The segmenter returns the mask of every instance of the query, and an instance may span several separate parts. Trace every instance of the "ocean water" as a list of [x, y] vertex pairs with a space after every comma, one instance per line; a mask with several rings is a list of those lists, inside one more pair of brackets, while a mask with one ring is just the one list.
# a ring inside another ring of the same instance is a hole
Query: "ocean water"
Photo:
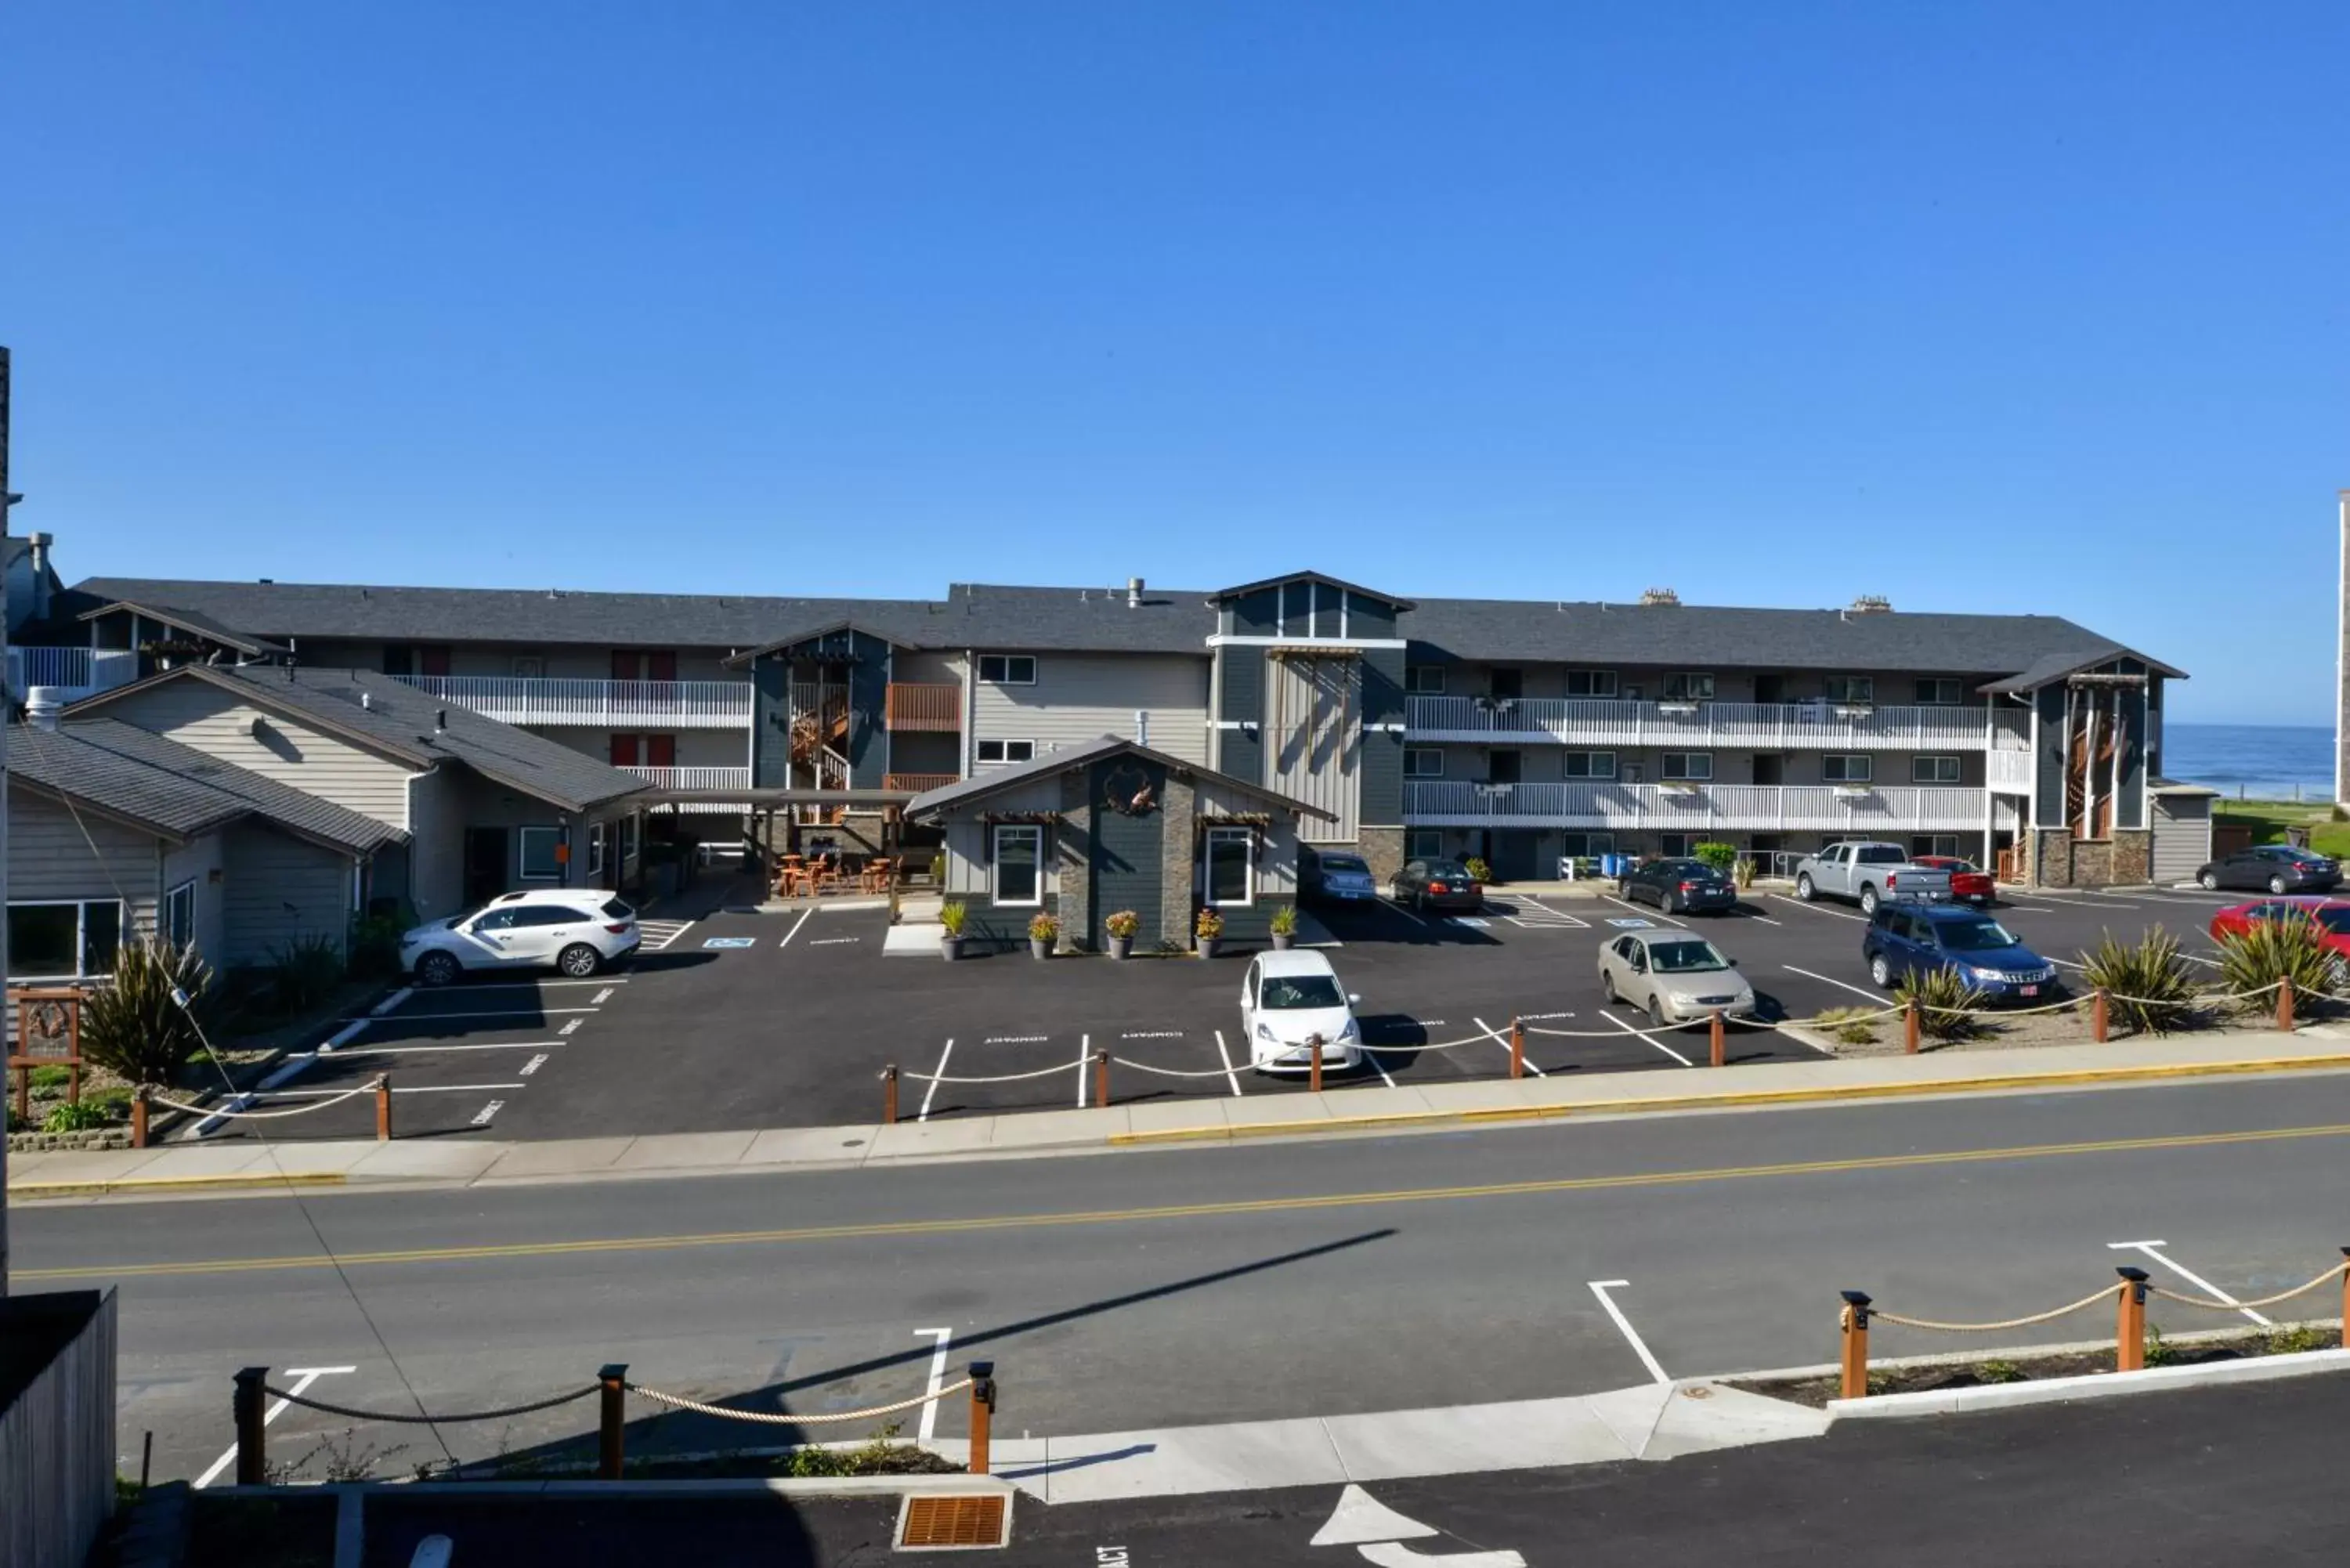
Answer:
[[2163, 772], [2170, 779], [2209, 785], [2231, 797], [2276, 800], [2301, 798], [2328, 800], [2333, 793], [2334, 732], [2323, 727], [2173, 723], [2165, 726]]

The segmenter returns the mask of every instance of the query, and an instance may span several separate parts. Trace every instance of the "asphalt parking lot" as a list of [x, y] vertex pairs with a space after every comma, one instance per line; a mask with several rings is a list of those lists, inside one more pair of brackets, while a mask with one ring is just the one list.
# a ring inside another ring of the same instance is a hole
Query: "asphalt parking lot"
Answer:
[[[888, 910], [869, 900], [784, 913], [726, 905], [695, 920], [649, 920], [646, 950], [627, 968], [594, 980], [494, 978], [400, 995], [255, 1108], [281, 1109], [392, 1075], [396, 1136], [553, 1138], [870, 1123], [880, 1116], [884, 1064], [901, 1068], [899, 1115], [908, 1120], [1090, 1104], [1093, 1053], [1110, 1053], [1112, 1097], [1119, 1103], [1187, 1096], [1265, 1096], [1303, 1092], [1303, 1076], [1253, 1072], [1237, 1006], [1247, 957], [1033, 961], [1023, 951], [945, 961], [884, 951]], [[1420, 917], [1389, 904], [1319, 912], [1319, 944], [1359, 1003], [1367, 1058], [1360, 1071], [1327, 1081], [1397, 1084], [1506, 1075], [1512, 1018], [1525, 1021], [1528, 1072], [1542, 1075], [1707, 1070], [1706, 1031], [1643, 1032], [1633, 1010], [1605, 1002], [1596, 981], [1596, 950], [1622, 929], [1699, 929], [1738, 961], [1770, 1018], [1803, 1018], [1836, 1006], [1883, 1005], [1858, 957], [1864, 921], [1856, 907], [1764, 890], [1725, 915], [1671, 918], [1611, 898], [1502, 890], [1479, 917]], [[1994, 911], [2026, 944], [2069, 968], [2106, 930], [2125, 939], [2162, 925], [2197, 962], [2212, 963], [2210, 912], [2241, 897], [2169, 890], [2021, 894]], [[219, 1137], [371, 1137], [373, 1096], [363, 1095], [307, 1115], [218, 1127]], [[1811, 1057], [1814, 1048], [1789, 1033], [1733, 1029], [1729, 1064]]]

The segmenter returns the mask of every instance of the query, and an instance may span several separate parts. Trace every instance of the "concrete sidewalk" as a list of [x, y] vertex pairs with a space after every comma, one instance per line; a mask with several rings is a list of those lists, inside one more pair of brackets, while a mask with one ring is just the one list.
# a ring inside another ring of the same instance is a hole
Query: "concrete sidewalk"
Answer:
[[1211, 1097], [903, 1123], [520, 1142], [434, 1140], [168, 1145], [138, 1151], [31, 1153], [9, 1158], [9, 1198], [19, 1202], [266, 1189], [290, 1180], [307, 1188], [390, 1184], [458, 1186], [845, 1168], [911, 1161], [1025, 1157], [1264, 1137], [1382, 1134], [1576, 1117], [1718, 1111], [1988, 1092], [2037, 1092], [2270, 1074], [2350, 1071], [2350, 1026], [2321, 1023], [2289, 1035], [2267, 1031], [1957, 1053], [1765, 1063], [1721, 1070], [1627, 1072], [1587, 1078], [1502, 1079]]

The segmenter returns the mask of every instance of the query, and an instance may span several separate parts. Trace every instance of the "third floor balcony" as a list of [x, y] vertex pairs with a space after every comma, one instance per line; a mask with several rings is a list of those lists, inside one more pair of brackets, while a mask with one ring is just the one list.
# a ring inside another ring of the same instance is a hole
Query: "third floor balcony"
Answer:
[[743, 680], [618, 680], [588, 679], [452, 676], [405, 676], [398, 679], [432, 697], [505, 722], [526, 725], [664, 729], [747, 729], [753, 713], [753, 686]]
[[1819, 701], [1771, 704], [1569, 699], [1497, 699], [1461, 696], [1414, 696], [1408, 698], [1407, 732], [1412, 741], [1516, 744], [1551, 742], [1620, 747], [1658, 746], [1773, 750], [2022, 750], [2028, 748], [2028, 712], [1961, 706], [1855, 706]]

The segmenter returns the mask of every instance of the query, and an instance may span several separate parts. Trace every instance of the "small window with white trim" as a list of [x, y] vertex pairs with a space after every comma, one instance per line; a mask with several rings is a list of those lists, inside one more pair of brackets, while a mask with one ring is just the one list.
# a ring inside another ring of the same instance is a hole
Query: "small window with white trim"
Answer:
[[1440, 665], [1418, 665], [1407, 667], [1406, 688], [1408, 693], [1417, 695], [1441, 695], [1447, 692], [1447, 668]]
[[977, 761], [983, 763], [1015, 763], [1032, 761], [1035, 753], [1035, 742], [1027, 739], [1014, 740], [995, 739], [977, 742]]
[[1567, 752], [1563, 755], [1563, 776], [1568, 779], [1589, 779], [1610, 780], [1617, 776], [1617, 755], [1611, 752]]
[[1910, 851], [1913, 856], [1931, 856], [1957, 858], [1960, 856], [1959, 835], [1918, 835], [1910, 838]]
[[1222, 826], [1207, 829], [1205, 848], [1207, 903], [1216, 907], [1244, 906], [1253, 904], [1255, 834], [1252, 828]]
[[167, 892], [163, 906], [162, 931], [165, 939], [172, 947], [184, 950], [193, 944], [196, 904], [196, 883], [191, 878]]
[[1917, 705], [1956, 706], [1962, 702], [1962, 681], [1953, 678], [1920, 678], [1915, 680], [1914, 700]]
[[1565, 695], [1570, 698], [1613, 699], [1618, 695], [1617, 675], [1614, 670], [1568, 670], [1565, 675]]
[[1823, 779], [1829, 784], [1863, 784], [1871, 782], [1873, 775], [1873, 759], [1866, 753], [1827, 753], [1823, 756]]
[[1043, 826], [1035, 825], [996, 825], [993, 830], [993, 903], [998, 906], [1041, 906], [1043, 890]]
[[1703, 753], [1667, 752], [1660, 755], [1660, 776], [1668, 782], [1709, 782], [1712, 777], [1711, 754]]
[[120, 901], [109, 899], [81, 902], [10, 903], [6, 909], [8, 978], [14, 981], [81, 980], [112, 975], [121, 938], [122, 917]]
[[1961, 759], [1956, 755], [1918, 755], [1911, 759], [1912, 782], [1923, 784], [1959, 784], [1961, 781]]
[[1713, 700], [1715, 685], [1713, 673], [1708, 672], [1675, 672], [1664, 675], [1660, 680], [1659, 700], [1666, 701], [1705, 701]]
[[1825, 680], [1826, 695], [1832, 703], [1849, 705], [1868, 704], [1874, 702], [1874, 683], [1872, 676], [1834, 676]]
[[1404, 776], [1408, 778], [1440, 779], [1444, 774], [1444, 753], [1440, 748], [1407, 748], [1404, 754]]
[[979, 680], [984, 683], [1012, 685], [1034, 685], [1036, 680], [1036, 660], [1034, 656], [1020, 655], [983, 654], [979, 657]]
[[552, 881], [559, 879], [562, 868], [557, 848], [562, 841], [562, 828], [548, 826], [525, 826], [519, 829], [520, 860], [520, 878], [525, 880]]

